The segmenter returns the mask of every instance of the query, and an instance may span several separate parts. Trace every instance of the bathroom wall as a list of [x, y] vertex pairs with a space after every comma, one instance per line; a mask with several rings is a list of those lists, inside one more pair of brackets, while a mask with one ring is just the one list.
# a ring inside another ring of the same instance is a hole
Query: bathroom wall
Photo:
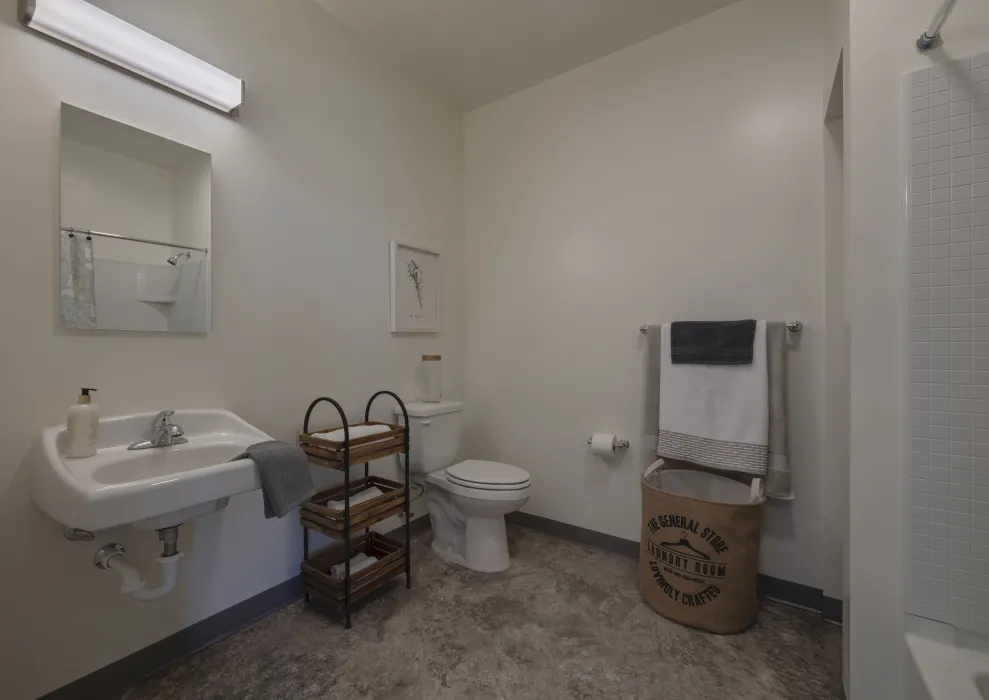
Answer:
[[[791, 451], [796, 501], [768, 506], [760, 569], [766, 574], [820, 588], [841, 569], [840, 529], [826, 518], [822, 492], [830, 476], [823, 461], [824, 401], [824, 107], [835, 65], [824, 88], [823, 5], [787, 0], [745, 0], [466, 115], [465, 132], [465, 275], [468, 310], [466, 382], [472, 455], [515, 463], [531, 471], [536, 487], [525, 511], [632, 540], [639, 540], [639, 478], [655, 451], [655, 426], [644, 426], [645, 344], [638, 325], [681, 319], [769, 318], [802, 320], [805, 326], [789, 355]], [[585, 439], [597, 430], [627, 436], [633, 444], [624, 459], [611, 466], [589, 456]]]
[[919, 0], [850, 0], [850, 82], [846, 118], [851, 121], [849, 266], [851, 343], [851, 612], [851, 698], [902, 698], [905, 650], [903, 640], [905, 519], [904, 514], [906, 416], [905, 412], [907, 275], [905, 196], [906, 188], [905, 128], [902, 115], [905, 74], [932, 64], [989, 50], [989, 4], [968, 0], [961, 0], [945, 28], [943, 48], [924, 55], [917, 53], [913, 43], [930, 22], [938, 3]]
[[[118, 593], [119, 583], [91, 566], [93, 548], [105, 541], [120, 540], [150, 575], [161, 548], [154, 535], [123, 528], [101, 533], [94, 544], [73, 544], [31, 503], [29, 466], [41, 428], [61, 422], [80, 385], [98, 387], [97, 402], [108, 415], [168, 408], [215, 407], [231, 409], [278, 439], [292, 440], [310, 400], [321, 393], [338, 397], [356, 418], [371, 392], [387, 387], [411, 396], [420, 354], [443, 353], [447, 394], [461, 396], [463, 314], [459, 243], [461, 148], [460, 114], [369, 54], [323, 10], [309, 0], [175, 0], [168, 5], [104, 0], [95, 4], [247, 80], [247, 103], [238, 119], [220, 115], [46, 41], [16, 25], [15, 2], [0, 5], [0, 64], [19, 67], [0, 74], [0, 163], [0, 195], [6, 255], [0, 256], [0, 324], [2, 328], [0, 388], [8, 403], [0, 418], [0, 539], [5, 574], [0, 602], [0, 670], [4, 698], [19, 700], [36, 697], [298, 574], [302, 538], [296, 518], [265, 522], [259, 492], [234, 499], [226, 510], [182, 527], [179, 548], [185, 552], [176, 593], [151, 605], [132, 601]], [[207, 337], [78, 333], [57, 330], [57, 230], [59, 223], [59, 110], [63, 100], [213, 154], [213, 330]], [[439, 335], [392, 336], [389, 332], [388, 242], [392, 238], [422, 242], [444, 253], [443, 330]]]

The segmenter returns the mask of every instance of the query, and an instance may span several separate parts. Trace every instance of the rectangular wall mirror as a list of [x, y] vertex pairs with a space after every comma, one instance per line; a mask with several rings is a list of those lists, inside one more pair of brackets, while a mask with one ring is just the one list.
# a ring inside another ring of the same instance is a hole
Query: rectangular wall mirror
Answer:
[[60, 326], [75, 329], [206, 333], [210, 331], [211, 155], [195, 149], [63, 103], [61, 115], [61, 211], [59, 301]]

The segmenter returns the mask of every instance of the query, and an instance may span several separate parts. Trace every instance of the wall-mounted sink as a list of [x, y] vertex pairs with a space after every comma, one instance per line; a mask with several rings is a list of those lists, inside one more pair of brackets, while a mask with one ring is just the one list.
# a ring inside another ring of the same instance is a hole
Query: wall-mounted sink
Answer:
[[218, 410], [176, 411], [171, 420], [183, 428], [187, 443], [141, 450], [127, 450], [128, 446], [146, 435], [155, 413], [101, 419], [97, 455], [73, 460], [65, 456], [66, 426], [49, 427], [42, 432], [43, 458], [34, 467], [33, 499], [42, 510], [57, 521], [69, 527], [92, 531], [128, 524], [144, 529], [170, 527], [225, 506], [229, 497], [259, 489], [261, 485], [257, 467], [252, 460], [229, 461], [249, 445], [272, 439], [231, 412]]

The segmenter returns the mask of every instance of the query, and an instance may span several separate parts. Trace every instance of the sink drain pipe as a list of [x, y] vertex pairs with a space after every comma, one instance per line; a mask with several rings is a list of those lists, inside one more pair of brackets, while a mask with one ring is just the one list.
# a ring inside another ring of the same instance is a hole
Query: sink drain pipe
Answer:
[[172, 592], [176, 583], [179, 563], [183, 555], [177, 549], [178, 526], [158, 530], [159, 538], [163, 543], [163, 555], [156, 559], [162, 570], [162, 584], [155, 587], [148, 587], [139, 570], [124, 559], [125, 549], [120, 543], [110, 543], [99, 549], [94, 556], [94, 563], [97, 568], [114, 571], [120, 576], [122, 583], [121, 592], [136, 600], [149, 601], [160, 598]]

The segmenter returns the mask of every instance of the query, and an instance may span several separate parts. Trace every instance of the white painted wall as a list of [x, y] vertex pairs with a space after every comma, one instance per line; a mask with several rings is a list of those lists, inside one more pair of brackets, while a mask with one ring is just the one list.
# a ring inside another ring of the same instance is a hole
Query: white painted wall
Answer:
[[[838, 528], [825, 520], [822, 491], [830, 476], [823, 461], [824, 401], [824, 126], [823, 5], [789, 0], [745, 0], [467, 115], [465, 157], [465, 280], [467, 295], [467, 397], [470, 455], [515, 463], [531, 471], [535, 486], [526, 511], [625, 538], [639, 540], [640, 475], [655, 453], [655, 426], [644, 426], [645, 346], [638, 325], [681, 319], [802, 319], [805, 328], [789, 356], [791, 451], [796, 501], [767, 507], [761, 571], [788, 580], [821, 588], [841, 566]], [[599, 430], [629, 437], [633, 446], [621, 462], [610, 467], [588, 455], [586, 437]]]
[[[96, 4], [247, 80], [248, 101], [239, 120], [225, 117], [68, 51], [15, 25], [15, 2], [0, 5], [0, 64], [19, 68], [0, 72], [0, 163], [0, 197], [5, 254], [0, 257], [0, 390], [8, 399], [0, 417], [0, 550], [3, 554], [3, 594], [0, 598], [0, 672], [5, 700], [34, 698], [298, 574], [302, 542], [297, 519], [264, 521], [260, 493], [233, 499], [227, 510], [182, 528], [179, 547], [186, 552], [175, 594], [149, 605], [121, 597], [118, 583], [91, 566], [94, 545], [67, 543], [59, 528], [31, 504], [28, 457], [43, 427], [61, 422], [80, 385], [99, 387], [98, 401], [106, 415], [166, 408], [217, 407], [231, 409], [276, 438], [293, 440], [310, 400], [321, 393], [336, 396], [357, 417], [372, 391], [388, 387], [411, 396], [420, 354], [443, 353], [447, 394], [461, 396], [462, 334], [460, 222], [461, 115], [372, 57], [321, 9], [307, 0], [174, 0], [165, 12], [158, 4], [108, 0]], [[59, 110], [64, 100], [213, 154], [213, 333], [200, 338], [57, 331], [57, 230], [59, 223]], [[421, 242], [444, 253], [444, 331], [439, 335], [392, 337], [388, 332], [388, 240], [393, 237]], [[100, 534], [99, 541], [120, 540], [148, 572], [161, 548], [153, 536], [124, 528]]]
[[851, 582], [851, 700], [903, 697], [904, 649], [903, 638], [903, 512], [905, 415], [903, 409], [906, 294], [905, 203], [906, 183], [901, 100], [905, 73], [954, 57], [961, 57], [989, 49], [989, 4], [967, 0], [959, 3], [946, 28], [944, 48], [926, 55], [917, 54], [913, 43], [930, 21], [938, 4], [924, 0], [850, 0], [850, 88], [846, 114], [851, 132], [850, 171], [850, 237], [849, 263], [852, 389], [851, 398]]

